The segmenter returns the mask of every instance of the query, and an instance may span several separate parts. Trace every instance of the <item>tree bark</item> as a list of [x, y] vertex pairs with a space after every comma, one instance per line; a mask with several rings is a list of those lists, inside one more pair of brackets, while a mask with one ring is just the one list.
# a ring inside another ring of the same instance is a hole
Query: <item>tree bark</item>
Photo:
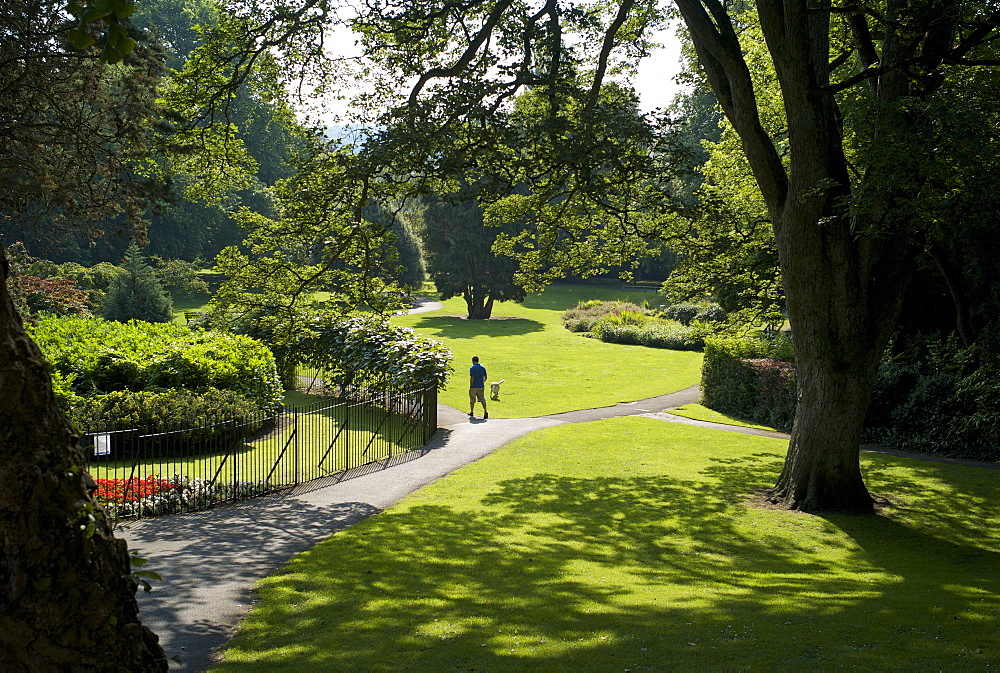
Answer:
[[[741, 138], [745, 154], [764, 197], [774, 229], [795, 348], [799, 391], [796, 417], [784, 468], [770, 496], [792, 509], [872, 512], [872, 501], [861, 475], [858, 456], [861, 430], [879, 360], [898, 317], [908, 279], [906, 223], [891, 221], [891, 167], [875, 167], [883, 173], [864, 176], [877, 186], [866, 193], [871, 202], [884, 204], [880, 212], [869, 212], [860, 217], [850, 214], [847, 203], [853, 195], [836, 101], [829, 89], [829, 13], [802, 0], [757, 0], [758, 15], [782, 94], [788, 133], [788, 159], [785, 165], [760, 122], [753, 85], [737, 36], [724, 6], [717, 0], [676, 0], [707, 76], [728, 119]], [[888, 72], [875, 89], [882, 103], [891, 103], [906, 93], [904, 74]], [[893, 63], [892, 45], [887, 43], [881, 56]]]
[[469, 288], [464, 294], [467, 306], [468, 315], [466, 316], [471, 320], [486, 320], [490, 319], [494, 302], [493, 298], [487, 295], [482, 291], [475, 288]]
[[25, 332], [6, 288], [8, 264], [0, 247], [0, 484], [0, 557], [3, 565], [0, 584], [0, 671], [167, 671], [167, 661], [155, 634], [140, 623], [126, 542], [113, 536], [112, 526], [92, 497], [95, 483], [83, 469], [84, 455], [77, 438], [57, 405], [44, 358]]

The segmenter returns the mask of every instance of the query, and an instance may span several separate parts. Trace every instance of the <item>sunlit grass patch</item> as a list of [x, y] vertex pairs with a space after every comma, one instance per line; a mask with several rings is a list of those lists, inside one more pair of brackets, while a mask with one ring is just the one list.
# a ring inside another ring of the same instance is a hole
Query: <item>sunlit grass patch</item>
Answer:
[[526, 437], [424, 489], [384, 513], [332, 537], [260, 584], [260, 603], [247, 617], [218, 670], [733, 670], [818, 670], [855, 667], [867, 670], [986, 670], [995, 661], [995, 624], [1000, 606], [999, 505], [994, 497], [996, 473], [870, 454], [862, 458], [872, 490], [895, 502], [879, 516], [817, 516], [748, 506], [752, 493], [772, 483], [782, 463], [786, 442], [635, 418], [553, 427]]
[[667, 413], [692, 419], [763, 430], [778, 431], [777, 429], [768, 426], [752, 423], [736, 417], [723, 414], [700, 404], [688, 404], [672, 409], [667, 409]]
[[394, 322], [411, 327], [423, 335], [442, 341], [453, 350], [455, 372], [439, 399], [443, 403], [464, 411], [468, 410], [468, 370], [473, 355], [479, 356], [489, 372], [489, 381], [504, 380], [499, 400], [488, 400], [491, 418], [529, 417], [638, 400], [687, 388], [699, 382], [702, 357], [700, 353], [611, 344], [570, 332], [562, 326], [562, 313], [582, 299], [628, 297], [615, 287], [560, 285], [551, 287], [541, 294], [529, 296], [523, 304], [500, 302], [494, 308], [492, 320], [467, 320], [464, 300], [456, 298], [445, 301], [443, 310], [394, 318]]

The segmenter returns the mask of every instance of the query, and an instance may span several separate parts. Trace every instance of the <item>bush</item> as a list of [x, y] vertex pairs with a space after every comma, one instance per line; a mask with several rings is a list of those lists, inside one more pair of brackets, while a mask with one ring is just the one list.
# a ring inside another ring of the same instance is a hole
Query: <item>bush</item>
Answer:
[[703, 326], [694, 326], [686, 327], [676, 323], [662, 323], [648, 322], [640, 325], [617, 324], [605, 324], [601, 326], [599, 332], [595, 328], [595, 333], [603, 342], [620, 344], [639, 345], [655, 348], [662, 348], [676, 350], [701, 350], [704, 345], [705, 332]]
[[689, 325], [695, 318], [701, 310], [701, 306], [697, 304], [688, 302], [681, 302], [669, 306], [663, 310], [663, 316], [668, 319], [677, 321], [684, 325]]
[[[181, 389], [157, 391], [120, 391], [100, 395], [74, 396], [68, 400], [67, 417], [85, 433], [131, 430], [139, 432], [119, 434], [113, 441], [113, 456], [125, 448], [141, 447], [145, 455], [170, 454], [174, 446], [207, 445], [229, 446], [242, 441], [262, 428], [269, 418], [252, 400], [236, 392], [214, 389], [197, 392]], [[155, 436], [139, 440], [139, 434]]]
[[725, 311], [719, 304], [710, 302], [682, 302], [669, 306], [661, 312], [664, 318], [675, 320], [686, 326], [694, 322], [722, 322], [726, 320], [727, 316]]
[[992, 347], [980, 344], [971, 349], [963, 349], [956, 339], [917, 335], [908, 337], [905, 343], [890, 348], [880, 365], [865, 423], [865, 441], [926, 453], [985, 460], [1000, 460], [1000, 361]]
[[793, 349], [790, 336], [782, 333], [773, 334], [758, 333], [740, 337], [710, 337], [705, 340], [705, 355], [702, 373], [702, 404], [719, 412], [762, 423], [778, 428], [789, 429], [793, 423], [797, 396]]
[[572, 332], [590, 332], [596, 323], [605, 316], [615, 313], [626, 312], [645, 314], [644, 309], [638, 305], [630, 302], [618, 301], [587, 300], [578, 302], [577, 306], [564, 312], [563, 317], [564, 327]]
[[[176, 325], [133, 322], [123, 324], [95, 319], [41, 315], [35, 325], [29, 326], [31, 335], [55, 369], [59, 389], [72, 396], [97, 396], [117, 392], [161, 391], [176, 387], [195, 393], [217, 390], [237, 392], [262, 413], [271, 413], [281, 406], [282, 390], [277, 380], [273, 356], [267, 348], [249, 337], [203, 331], [195, 331]], [[63, 396], [64, 405], [72, 403]]]
[[622, 327], [636, 327], [641, 326], [648, 322], [650, 318], [640, 311], [626, 310], [621, 310], [604, 315], [592, 326], [591, 330], [595, 337], [607, 341], [602, 335], [604, 330]]

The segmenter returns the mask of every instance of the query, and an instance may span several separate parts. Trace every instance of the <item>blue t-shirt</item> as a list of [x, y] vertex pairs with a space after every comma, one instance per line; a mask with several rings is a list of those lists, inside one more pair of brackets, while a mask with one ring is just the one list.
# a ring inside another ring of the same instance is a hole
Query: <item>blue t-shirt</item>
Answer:
[[470, 367], [470, 375], [472, 378], [472, 385], [469, 387], [476, 388], [484, 388], [487, 375], [486, 368], [477, 362]]

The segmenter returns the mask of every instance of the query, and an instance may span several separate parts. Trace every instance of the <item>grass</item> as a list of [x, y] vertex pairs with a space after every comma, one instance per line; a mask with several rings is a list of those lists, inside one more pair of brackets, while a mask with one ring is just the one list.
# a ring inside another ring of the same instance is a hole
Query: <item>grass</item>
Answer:
[[427, 487], [387, 511], [331, 537], [259, 584], [260, 599], [228, 646], [216, 671], [661, 670], [991, 670], [997, 665], [996, 626], [1000, 604], [1000, 503], [995, 496], [996, 472], [868, 454], [861, 458], [872, 492], [891, 495], [893, 505], [878, 516], [819, 516], [747, 506], [748, 495], [774, 482], [787, 443], [634, 417], [540, 430]]
[[615, 286], [554, 285], [539, 294], [529, 296], [523, 304], [504, 302], [495, 305], [492, 320], [465, 320], [466, 306], [461, 297], [447, 300], [442, 311], [394, 317], [396, 323], [414, 328], [419, 333], [442, 341], [453, 350], [455, 371], [446, 390], [441, 393], [440, 402], [464, 411], [468, 409], [468, 369], [473, 355], [478, 355], [489, 373], [489, 381], [504, 380], [499, 401], [488, 401], [491, 418], [529, 417], [638, 400], [687, 388], [699, 382], [702, 354], [611, 344], [566, 331], [561, 322], [562, 313], [582, 299], [626, 299], [640, 302], [659, 296], [646, 293], [623, 293]]
[[736, 417], [723, 414], [700, 404], [689, 404], [668, 410], [668, 413], [696, 420], [704, 421], [777, 432], [782, 431], [769, 426], [752, 423]]
[[211, 299], [210, 295], [199, 295], [201, 296], [182, 298], [173, 300], [173, 318], [172, 323], [180, 325], [186, 325], [187, 323], [184, 314], [185, 311], [202, 311]]

